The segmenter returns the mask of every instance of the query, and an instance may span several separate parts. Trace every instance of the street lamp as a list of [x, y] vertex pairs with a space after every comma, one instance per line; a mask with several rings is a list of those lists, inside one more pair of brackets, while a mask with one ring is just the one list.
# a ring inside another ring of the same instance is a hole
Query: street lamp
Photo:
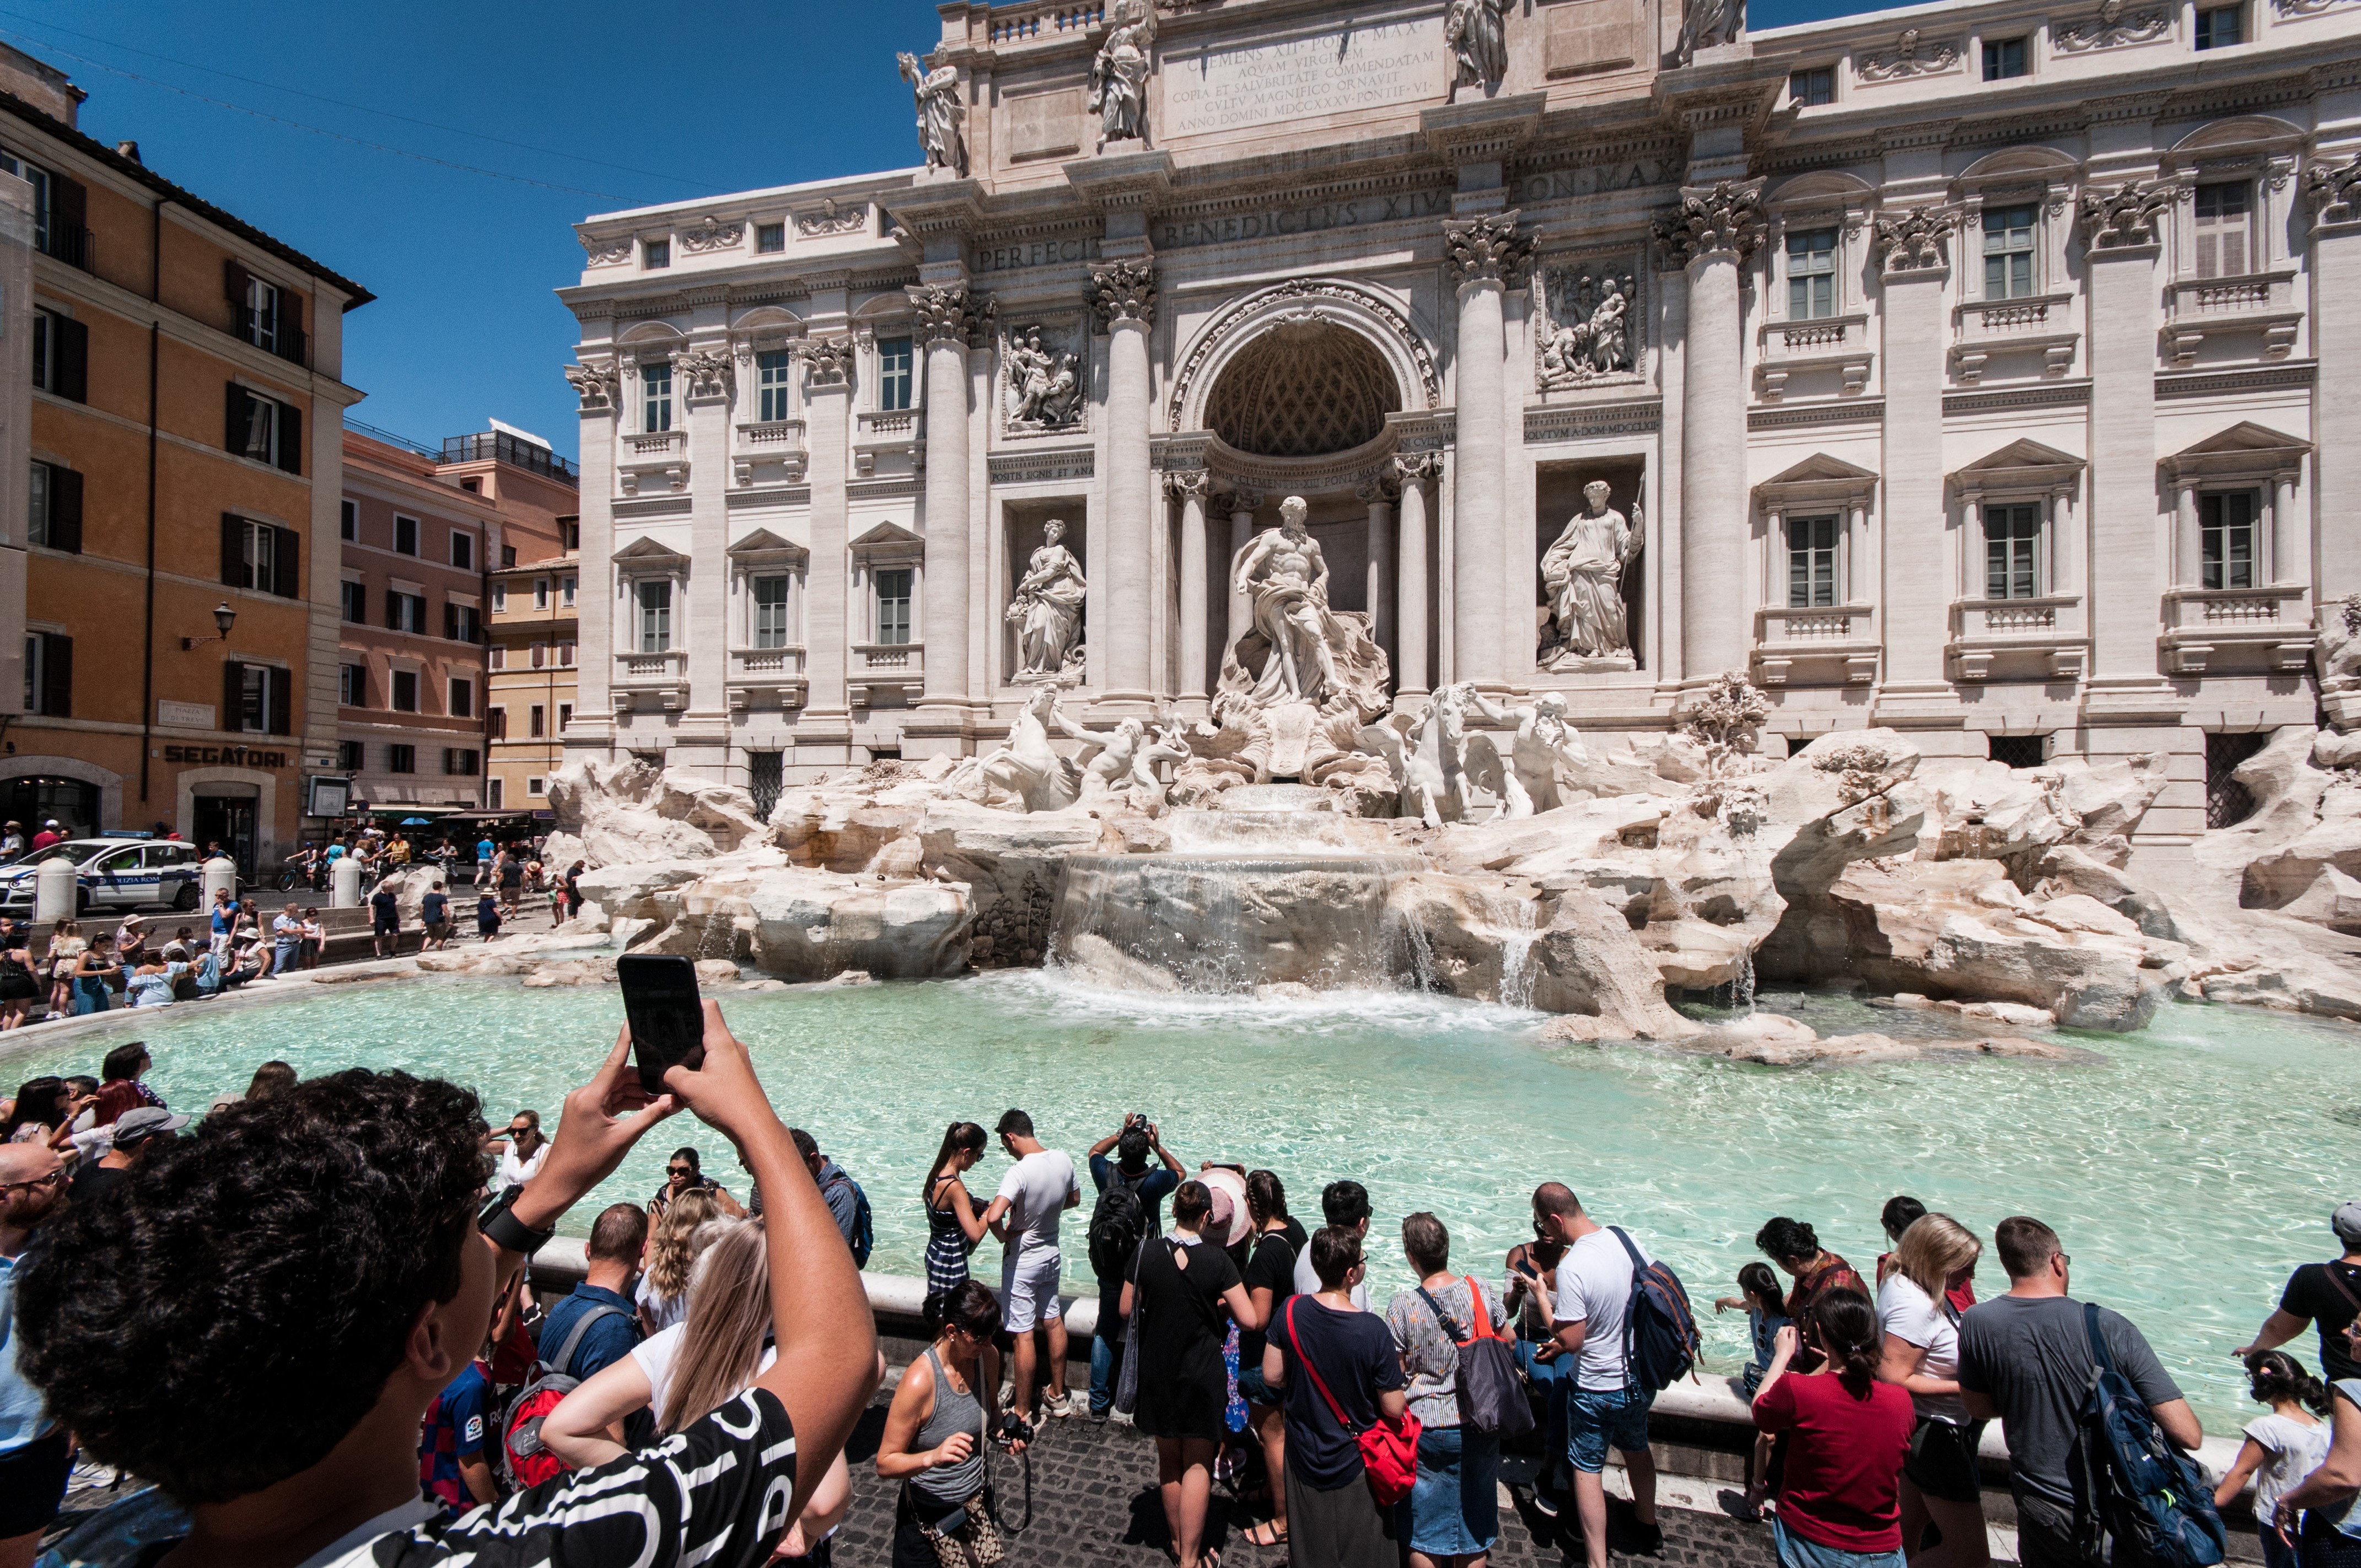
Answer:
[[182, 637], [183, 651], [193, 651], [199, 644], [214, 641], [227, 641], [235, 623], [236, 612], [225, 601], [218, 606], [213, 614], [219, 634], [214, 637]]

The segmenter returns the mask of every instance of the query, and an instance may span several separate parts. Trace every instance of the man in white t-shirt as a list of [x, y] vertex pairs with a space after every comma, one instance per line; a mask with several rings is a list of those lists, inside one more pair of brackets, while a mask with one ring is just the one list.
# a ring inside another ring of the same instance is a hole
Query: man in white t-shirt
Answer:
[[1654, 1394], [1631, 1383], [1625, 1354], [1624, 1333], [1636, 1263], [1653, 1261], [1637, 1244], [1591, 1220], [1571, 1190], [1554, 1181], [1538, 1187], [1532, 1198], [1537, 1232], [1543, 1240], [1565, 1245], [1554, 1289], [1554, 1326], [1562, 1356], [1574, 1358], [1573, 1384], [1568, 1398], [1568, 1460], [1575, 1472], [1575, 1491], [1589, 1568], [1608, 1568], [1608, 1537], [1603, 1471], [1609, 1447], [1621, 1452], [1631, 1490], [1639, 1536], [1629, 1549], [1644, 1553], [1656, 1552], [1663, 1541], [1655, 1514], [1655, 1472], [1648, 1444], [1648, 1414]]
[[1068, 1342], [1059, 1289], [1060, 1268], [1059, 1225], [1062, 1211], [1079, 1207], [1082, 1198], [1075, 1167], [1070, 1156], [1047, 1149], [1036, 1137], [1028, 1113], [1011, 1108], [999, 1121], [997, 1130], [1003, 1149], [1015, 1161], [983, 1215], [983, 1223], [1004, 1245], [1002, 1304], [1005, 1328], [1015, 1337], [1016, 1413], [1030, 1424], [1037, 1355], [1035, 1327], [1046, 1326], [1049, 1355], [1045, 1413], [1062, 1417], [1071, 1414], [1065, 1388]]

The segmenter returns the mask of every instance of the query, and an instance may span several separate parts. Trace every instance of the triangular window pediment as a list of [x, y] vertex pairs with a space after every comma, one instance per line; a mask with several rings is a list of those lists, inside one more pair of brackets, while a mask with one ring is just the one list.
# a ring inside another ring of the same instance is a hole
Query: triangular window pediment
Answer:
[[2162, 466], [2171, 477], [2180, 479], [2257, 480], [2294, 477], [2313, 447], [2303, 439], [2249, 422], [2241, 422], [2164, 458]]
[[689, 564], [686, 556], [650, 537], [642, 536], [627, 545], [611, 553], [610, 559], [618, 564], [643, 569], [684, 568]]

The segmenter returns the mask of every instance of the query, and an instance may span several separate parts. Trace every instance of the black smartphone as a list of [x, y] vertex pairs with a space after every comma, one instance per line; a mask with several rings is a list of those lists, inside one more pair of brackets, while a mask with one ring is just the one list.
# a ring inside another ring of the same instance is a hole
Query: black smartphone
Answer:
[[642, 1087], [651, 1094], [663, 1092], [663, 1073], [673, 1065], [685, 1065], [694, 1069], [702, 1064], [703, 1020], [697, 975], [690, 959], [676, 956], [627, 954], [617, 958], [617, 974], [623, 994], [636, 1069]]

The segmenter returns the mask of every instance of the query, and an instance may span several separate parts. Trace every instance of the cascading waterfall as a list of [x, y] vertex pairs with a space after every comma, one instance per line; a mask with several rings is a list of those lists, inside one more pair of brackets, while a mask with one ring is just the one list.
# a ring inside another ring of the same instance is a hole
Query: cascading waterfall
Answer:
[[1532, 954], [1538, 936], [1536, 900], [1502, 895], [1490, 899], [1491, 912], [1510, 929], [1502, 943], [1499, 1001], [1510, 1007], [1528, 1008], [1532, 1005], [1536, 969]]

